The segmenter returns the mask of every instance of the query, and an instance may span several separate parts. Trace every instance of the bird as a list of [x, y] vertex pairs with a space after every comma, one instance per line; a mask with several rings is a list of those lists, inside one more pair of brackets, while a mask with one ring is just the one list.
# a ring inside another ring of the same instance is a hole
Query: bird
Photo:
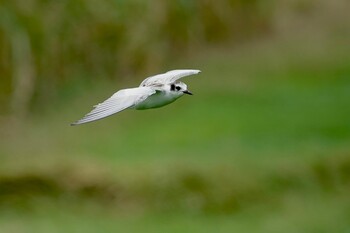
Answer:
[[77, 121], [70, 124], [73, 126], [83, 124], [103, 119], [127, 109], [145, 110], [146, 109], [158, 108], [170, 104], [185, 94], [190, 95], [194, 95], [187, 89], [187, 85], [179, 80], [184, 77], [197, 74], [201, 72], [200, 70], [190, 69], [176, 69], [178, 70], [173, 70], [160, 74], [149, 77], [142, 81], [139, 87], [123, 89], [118, 91], [105, 101], [94, 106], [93, 110]]

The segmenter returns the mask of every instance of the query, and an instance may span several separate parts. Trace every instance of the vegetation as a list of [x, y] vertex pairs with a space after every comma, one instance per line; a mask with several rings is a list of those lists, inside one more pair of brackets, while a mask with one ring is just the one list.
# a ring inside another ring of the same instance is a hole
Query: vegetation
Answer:
[[[59, 90], [67, 86], [82, 85], [87, 85], [99, 79], [112, 79], [121, 81], [132, 77], [138, 73], [155, 72], [175, 57], [184, 57], [190, 52], [209, 43], [246, 37], [254, 32], [263, 30], [268, 18], [263, 15], [262, 10], [258, 8], [259, 0], [249, 1], [239, 0], [223, 1], [219, 2], [215, 1], [146, 1], [133, 0], [125, 1], [108, 0], [98, 4], [95, 0], [78, 0], [46, 1], [32, 0], [26, 1], [16, 0], [0, 3], [0, 42], [1, 46], [0, 57], [1, 61], [0, 70], [0, 76], [4, 78], [0, 89], [3, 94], [1, 103], [6, 106], [3, 111], [11, 107], [14, 113], [18, 115], [24, 115], [33, 104], [42, 105], [49, 104], [54, 98], [58, 98]], [[4, 99], [10, 98], [11, 106]]]
[[[185, 49], [189, 54], [183, 58], [170, 61], [161, 59], [159, 64], [151, 68], [138, 68], [133, 80], [122, 80], [103, 72], [121, 72], [118, 68], [112, 71], [104, 64], [96, 65], [95, 69], [101, 69], [101, 79], [94, 79], [92, 72], [84, 77], [84, 71], [68, 72], [65, 81], [54, 75], [59, 81], [52, 86], [58, 91], [55, 99], [45, 95], [51, 103], [44, 107], [34, 100], [32, 111], [25, 120], [1, 116], [0, 122], [0, 232], [195, 232], [345, 232], [349, 229], [350, 215], [350, 121], [350, 69], [349, 36], [345, 1], [335, 1], [313, 5], [312, 1], [285, 1], [288, 10], [277, 4], [266, 17], [270, 19], [268, 32], [263, 36], [254, 30], [254, 39], [242, 42], [226, 35], [217, 40], [203, 39], [196, 52]], [[117, 90], [141, 82], [147, 72], [158, 66], [166, 70], [176, 67], [197, 68], [203, 71], [200, 75], [185, 79], [195, 96], [185, 97], [166, 107], [147, 111], [126, 111], [105, 120], [77, 127], [70, 127], [69, 123], [80, 117], [93, 106]], [[178, 57], [177, 51], [167, 50], [168, 56]], [[79, 65], [80, 58], [71, 59]], [[138, 7], [145, 3], [132, 2]], [[285, 14], [289, 10], [298, 14]], [[303, 27], [298, 23], [301, 17]]]

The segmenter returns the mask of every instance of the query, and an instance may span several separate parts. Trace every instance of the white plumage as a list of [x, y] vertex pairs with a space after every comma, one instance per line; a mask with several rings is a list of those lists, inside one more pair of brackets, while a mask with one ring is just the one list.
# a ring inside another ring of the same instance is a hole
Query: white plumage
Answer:
[[183, 77], [199, 73], [199, 70], [173, 70], [162, 74], [152, 76], [147, 78], [141, 83], [139, 87], [120, 90], [103, 102], [94, 106], [94, 109], [81, 119], [71, 124], [74, 125], [82, 124], [102, 119], [117, 113], [126, 109], [133, 108], [140, 110], [161, 107], [173, 102], [184, 94], [193, 94], [187, 90], [187, 85], [182, 82], [177, 81]]

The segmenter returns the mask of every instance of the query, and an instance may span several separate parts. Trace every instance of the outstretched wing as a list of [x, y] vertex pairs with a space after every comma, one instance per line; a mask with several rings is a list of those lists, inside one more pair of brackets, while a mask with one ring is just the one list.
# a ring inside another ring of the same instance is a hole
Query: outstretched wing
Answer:
[[143, 100], [157, 92], [153, 89], [148, 87], [140, 87], [138, 88], [134, 88], [121, 90], [117, 92], [108, 99], [101, 103], [97, 105], [95, 105], [93, 110], [86, 115], [81, 119], [71, 124], [72, 126], [86, 123], [94, 121], [99, 120], [112, 115], [124, 110], [132, 107]]
[[157, 86], [161, 84], [161, 85], [174, 83], [175, 82], [179, 79], [183, 77], [200, 73], [200, 70], [197, 70], [186, 69], [182, 70], [175, 70], [169, 71], [165, 73], [156, 75], [145, 79], [140, 85], [141, 86]]

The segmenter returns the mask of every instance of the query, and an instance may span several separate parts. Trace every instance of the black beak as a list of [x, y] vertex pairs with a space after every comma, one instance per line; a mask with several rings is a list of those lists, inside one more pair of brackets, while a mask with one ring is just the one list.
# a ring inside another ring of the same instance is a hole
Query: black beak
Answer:
[[186, 90], [182, 92], [185, 94], [192, 95], [193, 95], [190, 91]]

